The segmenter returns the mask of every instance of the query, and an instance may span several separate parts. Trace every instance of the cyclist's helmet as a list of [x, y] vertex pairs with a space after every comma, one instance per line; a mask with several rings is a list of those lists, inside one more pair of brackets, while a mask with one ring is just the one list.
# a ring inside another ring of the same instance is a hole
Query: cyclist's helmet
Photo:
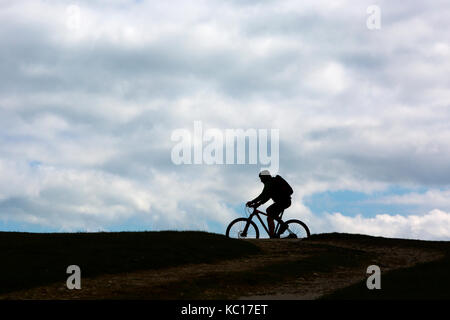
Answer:
[[266, 177], [270, 176], [270, 172], [268, 170], [264, 170], [259, 173], [259, 177], [266, 176]]

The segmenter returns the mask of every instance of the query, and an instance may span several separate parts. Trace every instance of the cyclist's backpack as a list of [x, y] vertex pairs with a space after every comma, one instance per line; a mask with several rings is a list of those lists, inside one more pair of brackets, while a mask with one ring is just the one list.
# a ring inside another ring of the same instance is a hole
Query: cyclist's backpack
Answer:
[[286, 180], [281, 177], [282, 176], [276, 175], [275, 180], [278, 191], [279, 189], [279, 194], [282, 196], [290, 196], [293, 194], [293, 190]]

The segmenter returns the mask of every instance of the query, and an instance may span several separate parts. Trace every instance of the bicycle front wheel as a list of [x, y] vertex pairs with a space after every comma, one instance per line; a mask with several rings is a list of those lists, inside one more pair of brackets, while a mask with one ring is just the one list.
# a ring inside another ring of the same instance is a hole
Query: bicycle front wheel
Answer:
[[309, 237], [310, 233], [309, 229], [306, 224], [299, 220], [294, 219], [284, 222], [288, 224], [288, 228], [280, 235], [280, 238], [296, 238], [300, 239]]
[[[227, 238], [244, 239], [259, 239], [259, 231], [256, 225], [253, 221], [250, 221], [246, 218], [237, 218], [231, 222], [227, 228], [226, 233]], [[247, 231], [244, 233], [247, 223], [248, 225]]]

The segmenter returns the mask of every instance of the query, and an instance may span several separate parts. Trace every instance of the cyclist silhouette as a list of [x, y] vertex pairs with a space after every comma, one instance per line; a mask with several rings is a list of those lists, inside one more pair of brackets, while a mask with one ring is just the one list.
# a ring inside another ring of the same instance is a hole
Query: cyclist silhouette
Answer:
[[[270, 199], [272, 199], [274, 203], [268, 207], [266, 211], [267, 215], [267, 220], [270, 233], [270, 237], [274, 237], [274, 229], [275, 227], [274, 220], [277, 220], [282, 211], [291, 206], [291, 196], [293, 191], [289, 184], [279, 175], [272, 177], [268, 170], [264, 170], [260, 172], [259, 177], [264, 186], [263, 190], [259, 196], [252, 200], [247, 202], [246, 205], [250, 207], [257, 207], [265, 203]], [[281, 234], [287, 225], [281, 224]]]

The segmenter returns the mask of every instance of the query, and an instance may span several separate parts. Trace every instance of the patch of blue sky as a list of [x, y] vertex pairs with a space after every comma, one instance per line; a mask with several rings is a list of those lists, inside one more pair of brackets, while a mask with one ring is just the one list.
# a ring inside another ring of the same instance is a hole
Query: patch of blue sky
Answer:
[[150, 225], [141, 223], [138, 221], [133, 221], [129, 220], [131, 221], [122, 222], [119, 224], [111, 226], [105, 228], [105, 230], [98, 230], [98, 232], [104, 231], [109, 232], [130, 232], [137, 231], [135, 232], [152, 231], [160, 231], [152, 229]]
[[403, 195], [414, 192], [422, 194], [429, 190], [425, 187], [407, 188], [399, 186], [392, 186], [386, 190], [369, 193], [345, 190], [320, 192], [304, 198], [304, 203], [314, 214], [318, 214], [338, 212], [348, 216], [355, 216], [359, 214], [365, 217], [373, 217], [379, 214], [387, 214], [396, 215], [394, 214], [406, 215], [418, 213], [416, 206], [412, 205], [384, 203], [380, 200], [386, 197]]
[[0, 231], [3, 232], [16, 232], [39, 233], [47, 233], [62, 232], [59, 229], [41, 225], [37, 224], [23, 222], [8, 220], [0, 220]]
[[30, 167], [34, 168], [38, 167], [42, 165], [42, 162], [41, 162], [37, 160], [31, 160], [33, 161], [29, 161], [28, 164]]
[[156, 227], [149, 223], [144, 223], [136, 218], [136, 220], [130, 219], [130, 220], [106, 227], [105, 230], [97, 230], [100, 231], [114, 232], [133, 231], [139, 232], [146, 231], [165, 231], [169, 230], [174, 231], [183, 231], [187, 230], [196, 231], [203, 231], [221, 234], [225, 234], [225, 230], [224, 225], [216, 221], [210, 220], [205, 221], [204, 226], [198, 228], [192, 227], [194, 228], [173, 227]]

